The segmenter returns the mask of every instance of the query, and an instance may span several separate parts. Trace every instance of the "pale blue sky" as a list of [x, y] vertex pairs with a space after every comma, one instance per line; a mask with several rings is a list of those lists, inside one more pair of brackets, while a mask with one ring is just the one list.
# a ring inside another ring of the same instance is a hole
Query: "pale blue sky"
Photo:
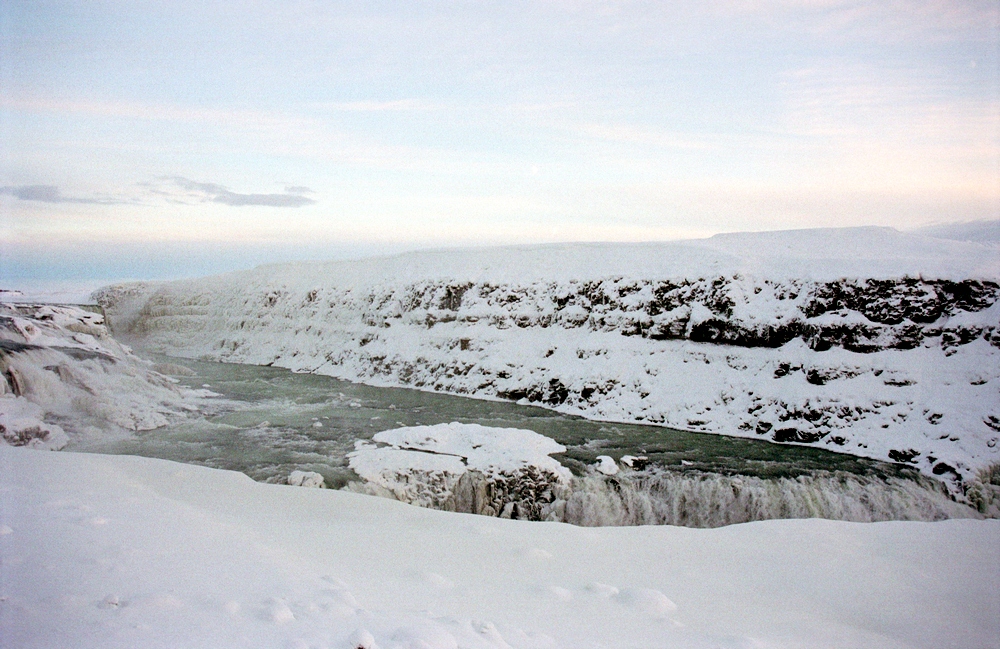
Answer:
[[789, 0], [770, 2], [284, 2], [0, 2], [0, 276], [18, 277], [160, 277], [196, 274], [285, 259], [346, 256], [419, 247], [586, 240], [651, 240], [710, 235], [722, 231], [873, 224], [907, 228], [931, 223], [996, 218], [1000, 215], [1000, 9], [996, 2]]

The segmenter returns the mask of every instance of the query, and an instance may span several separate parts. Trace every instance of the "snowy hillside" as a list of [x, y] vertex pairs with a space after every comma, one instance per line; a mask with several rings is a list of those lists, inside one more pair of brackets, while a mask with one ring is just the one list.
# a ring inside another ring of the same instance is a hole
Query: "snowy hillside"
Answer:
[[116, 335], [173, 355], [281, 366], [381, 385], [399, 385], [479, 397], [521, 400], [593, 418], [653, 423], [683, 429], [815, 445], [864, 456], [910, 463], [928, 474], [958, 480], [1000, 460], [1000, 257], [992, 246], [903, 234], [884, 227], [721, 235], [704, 240], [656, 244], [585, 244], [416, 253], [354, 262], [286, 264], [196, 280], [110, 287], [95, 294], [109, 315]]
[[345, 492], [256, 483], [240, 474], [144, 458], [42, 452], [0, 446], [0, 554], [0, 646], [20, 649], [205, 647], [222, 648], [434, 649], [745, 648], [997, 648], [1000, 614], [997, 596], [1000, 521], [856, 524], [821, 520], [768, 521], [709, 530], [664, 526], [598, 529], [439, 512]]

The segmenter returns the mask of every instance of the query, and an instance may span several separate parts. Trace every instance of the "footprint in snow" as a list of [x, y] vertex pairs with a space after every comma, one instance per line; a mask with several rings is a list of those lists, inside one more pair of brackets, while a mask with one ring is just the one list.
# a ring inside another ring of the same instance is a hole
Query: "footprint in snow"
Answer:
[[335, 588], [339, 590], [350, 590], [349, 585], [344, 581], [338, 578], [334, 577], [330, 575], [323, 575], [319, 578], [324, 582], [331, 585]]
[[392, 641], [403, 647], [407, 647], [427, 649], [458, 649], [458, 643], [455, 637], [441, 625], [431, 620], [419, 620], [398, 629], [392, 635]]
[[13, 529], [10, 527], [6, 525], [0, 525], [0, 536], [4, 536], [9, 535], [13, 533]]
[[98, 608], [106, 610], [115, 610], [126, 606], [126, 602], [117, 595], [109, 594], [98, 604]]
[[454, 587], [454, 582], [437, 573], [431, 572], [425, 572], [423, 575], [423, 579], [429, 583], [440, 588], [449, 589]]
[[597, 582], [592, 582], [586, 586], [587, 590], [601, 597], [609, 598], [619, 594], [619, 589], [613, 586]]
[[285, 624], [295, 620], [295, 616], [285, 601], [279, 598], [271, 598], [264, 603], [262, 614], [262, 619], [278, 624]]
[[506, 642], [493, 622], [484, 621], [486, 622], [474, 622], [473, 626], [480, 635], [498, 649], [512, 649], [511, 645]]
[[562, 587], [556, 586], [550, 586], [548, 590], [553, 595], [558, 599], [562, 601], [570, 601], [573, 597], [572, 591], [568, 589]]
[[659, 590], [647, 588], [625, 588], [612, 597], [625, 606], [655, 618], [664, 618], [676, 612], [677, 608], [676, 604], [668, 598]]
[[377, 644], [373, 635], [366, 629], [361, 628], [357, 630], [351, 637], [348, 646], [352, 649], [380, 649], [379, 645]]
[[338, 617], [348, 617], [357, 613], [359, 609], [358, 604], [352, 593], [344, 589], [325, 589], [320, 592], [318, 599], [308, 605], [309, 612], [320, 612]]

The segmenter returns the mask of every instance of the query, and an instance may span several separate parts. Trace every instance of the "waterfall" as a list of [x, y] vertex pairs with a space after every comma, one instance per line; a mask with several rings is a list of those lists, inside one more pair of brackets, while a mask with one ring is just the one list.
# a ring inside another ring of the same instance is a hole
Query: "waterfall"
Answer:
[[[647, 471], [629, 471], [606, 477], [595, 472], [572, 478], [568, 485], [545, 493], [545, 502], [524, 502], [524, 491], [510, 480], [496, 481], [487, 474], [471, 472], [463, 476], [462, 492], [489, 492], [490, 498], [470, 498], [458, 493], [429, 505], [434, 508], [471, 513], [564, 522], [582, 526], [672, 525], [707, 528], [760, 520], [787, 518], [821, 518], [859, 522], [900, 520], [933, 521], [955, 518], [982, 518], [976, 510], [952, 500], [938, 483], [926, 478], [909, 479], [858, 475], [844, 472], [822, 472], [796, 477], [765, 478], [697, 472], [674, 472], [654, 468]], [[348, 490], [405, 500], [405, 496], [365, 483], [353, 482]]]

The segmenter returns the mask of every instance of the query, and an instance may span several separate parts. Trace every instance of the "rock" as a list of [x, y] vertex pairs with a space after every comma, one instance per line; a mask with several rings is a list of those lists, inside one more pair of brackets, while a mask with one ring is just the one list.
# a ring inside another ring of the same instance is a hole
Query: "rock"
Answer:
[[609, 456], [603, 455], [597, 457], [598, 462], [596, 465], [596, 470], [601, 473], [608, 476], [616, 475], [619, 471], [619, 469], [614, 459]]
[[306, 472], [297, 470], [290, 473], [287, 479], [288, 484], [294, 486], [299, 486], [311, 488], [326, 488], [325, 481], [322, 475], [316, 472]]
[[634, 470], [639, 471], [648, 466], [648, 457], [644, 456], [637, 456], [625, 455], [620, 458], [620, 462], [624, 465]]

